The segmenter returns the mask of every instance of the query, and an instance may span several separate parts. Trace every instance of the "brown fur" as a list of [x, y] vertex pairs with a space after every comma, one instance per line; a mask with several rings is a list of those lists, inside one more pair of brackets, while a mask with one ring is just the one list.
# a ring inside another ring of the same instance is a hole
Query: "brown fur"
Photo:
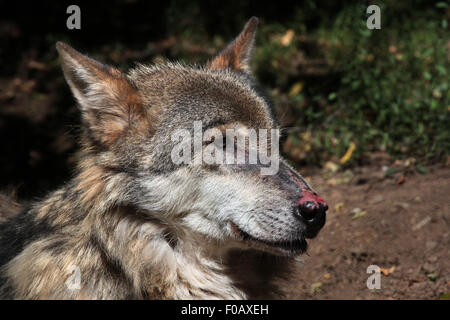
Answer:
[[[178, 128], [192, 129], [194, 120], [202, 120], [205, 125], [222, 130], [229, 127], [248, 128], [276, 128], [277, 124], [271, 113], [268, 101], [257, 92], [248, 64], [258, 19], [252, 18], [238, 37], [204, 69], [174, 64], [138, 67], [126, 74], [84, 56], [65, 44], [57, 43], [66, 79], [79, 104], [83, 120], [83, 130], [77, 172], [70, 182], [19, 214], [10, 214], [17, 208], [7, 209], [0, 205], [1, 214], [7, 218], [0, 226], [0, 297], [24, 299], [214, 299], [269, 298], [279, 293], [276, 286], [294, 262], [293, 257], [306, 249], [289, 247], [286, 243], [304, 242], [305, 224], [292, 214], [302, 190], [313, 190], [283, 159], [278, 175], [263, 178], [257, 173], [260, 165], [238, 167], [232, 166], [176, 165], [169, 159], [174, 144], [169, 135]], [[77, 273], [69, 274], [75, 268], [80, 271], [79, 288], [70, 288], [67, 283]], [[249, 230], [255, 241], [243, 237], [241, 228]]]

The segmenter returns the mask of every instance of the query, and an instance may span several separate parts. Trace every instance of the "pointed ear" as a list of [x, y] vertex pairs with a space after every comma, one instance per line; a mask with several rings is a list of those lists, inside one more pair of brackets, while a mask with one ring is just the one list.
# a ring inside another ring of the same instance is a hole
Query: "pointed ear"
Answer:
[[65, 78], [78, 102], [81, 109], [83, 121], [88, 127], [91, 137], [100, 142], [107, 145], [112, 144], [122, 131], [134, 121], [143, 116], [144, 110], [137, 90], [120, 71], [112, 67], [104, 65], [88, 57], [81, 54], [65, 43], [57, 42], [56, 48], [60, 56], [63, 70]]
[[247, 23], [242, 31], [233, 42], [232, 42], [209, 63], [208, 67], [212, 69], [219, 70], [230, 68], [236, 71], [250, 73], [249, 61], [250, 59], [252, 49], [258, 21], [257, 17], [252, 17]]

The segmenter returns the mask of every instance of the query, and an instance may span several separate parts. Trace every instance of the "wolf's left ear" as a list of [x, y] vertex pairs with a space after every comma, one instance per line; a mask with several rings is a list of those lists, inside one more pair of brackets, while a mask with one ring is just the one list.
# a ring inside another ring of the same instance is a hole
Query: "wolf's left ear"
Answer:
[[143, 109], [138, 92], [123, 74], [119, 70], [101, 63], [81, 54], [66, 44], [58, 42], [56, 47], [61, 59], [64, 75], [75, 97], [78, 101], [82, 114], [83, 123], [89, 128], [91, 138], [105, 145], [111, 144], [120, 134], [126, 128], [132, 124], [136, 124], [137, 120], [142, 119]]
[[250, 73], [250, 68], [249, 63], [255, 35], [258, 23], [258, 18], [252, 17], [247, 23], [242, 31], [233, 42], [232, 42], [209, 63], [208, 67], [212, 69], [219, 70], [229, 68], [236, 71]]

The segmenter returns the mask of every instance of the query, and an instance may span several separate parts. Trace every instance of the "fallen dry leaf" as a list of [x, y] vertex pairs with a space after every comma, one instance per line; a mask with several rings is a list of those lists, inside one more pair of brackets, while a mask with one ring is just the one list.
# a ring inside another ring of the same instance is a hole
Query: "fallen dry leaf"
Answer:
[[293, 30], [292, 29], [288, 29], [285, 34], [281, 37], [280, 43], [284, 46], [289, 46], [291, 43], [295, 34]]
[[398, 202], [400, 203], [395, 203], [395, 206], [405, 210], [408, 210], [410, 206], [410, 204], [405, 202]]
[[402, 176], [398, 178], [395, 183], [398, 185], [399, 185], [403, 184], [406, 180], [407, 179], [403, 176]]
[[439, 299], [442, 300], [450, 300], [450, 292], [445, 292], [447, 293], [443, 293], [440, 297]]
[[347, 170], [347, 171], [337, 177], [332, 178], [327, 180], [326, 183], [329, 185], [334, 186], [346, 183], [348, 183], [352, 180], [353, 176], [353, 174], [352, 172]]
[[343, 202], [339, 202], [341, 203], [337, 203], [334, 207], [334, 210], [338, 212], [339, 212], [345, 207], [345, 203]]
[[322, 282], [316, 282], [311, 285], [311, 294], [315, 294], [321, 292], [322, 290], [322, 284], [323, 286]]
[[380, 267], [380, 271], [383, 275], [387, 276], [395, 271], [396, 267], [397, 266], [393, 266], [389, 268], [384, 268]]
[[340, 163], [343, 164], [344, 164], [349, 161], [353, 153], [356, 148], [356, 144], [354, 142], [350, 142], [349, 148], [347, 150], [344, 156], [340, 159]]
[[339, 165], [331, 161], [327, 161], [324, 166], [324, 170], [329, 172], [334, 173], [338, 171], [339, 169]]
[[356, 219], [360, 218], [366, 215], [367, 213], [367, 211], [361, 211], [359, 208], [355, 208], [355, 209], [359, 209], [359, 211], [353, 210], [354, 211], [355, 211], [354, 215], [352, 217], [353, 220]]
[[304, 85], [303, 82], [297, 82], [292, 85], [292, 86], [289, 93], [290, 96], [293, 97], [297, 96], [302, 90]]
[[415, 231], [419, 230], [420, 229], [431, 221], [431, 218], [432, 217], [428, 216], [422, 220], [414, 226], [413, 226], [412, 230]]

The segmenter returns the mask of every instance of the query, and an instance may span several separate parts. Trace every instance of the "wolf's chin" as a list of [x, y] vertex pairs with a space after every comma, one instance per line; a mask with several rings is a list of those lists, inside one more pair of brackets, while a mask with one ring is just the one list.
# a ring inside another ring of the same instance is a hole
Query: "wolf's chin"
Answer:
[[307, 242], [304, 238], [300, 238], [292, 240], [276, 241], [270, 241], [257, 238], [242, 230], [238, 225], [231, 221], [228, 221], [234, 234], [242, 241], [251, 247], [279, 255], [287, 256], [291, 256], [303, 254], [307, 251]]

